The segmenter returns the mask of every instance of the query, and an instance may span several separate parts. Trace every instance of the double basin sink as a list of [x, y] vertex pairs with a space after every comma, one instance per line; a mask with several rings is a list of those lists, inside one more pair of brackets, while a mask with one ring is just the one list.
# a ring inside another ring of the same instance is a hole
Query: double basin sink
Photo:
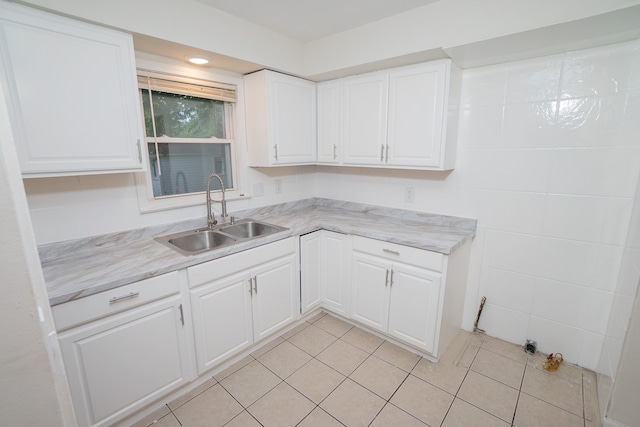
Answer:
[[184, 255], [193, 255], [242, 242], [267, 235], [286, 230], [286, 228], [263, 222], [250, 219], [246, 219], [237, 221], [231, 224], [221, 224], [211, 229], [207, 228], [196, 229], [164, 236], [157, 236], [155, 240]]

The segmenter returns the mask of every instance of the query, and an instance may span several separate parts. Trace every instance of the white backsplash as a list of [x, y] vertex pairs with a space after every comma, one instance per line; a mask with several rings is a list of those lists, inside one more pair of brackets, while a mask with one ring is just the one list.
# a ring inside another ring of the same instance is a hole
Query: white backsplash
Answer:
[[[640, 43], [633, 42], [543, 58], [466, 70], [463, 74], [463, 88], [456, 170], [449, 172], [432, 172], [315, 166], [246, 170], [247, 190], [262, 182], [265, 196], [229, 203], [229, 211], [300, 199], [314, 196], [478, 219], [478, 233], [473, 246], [464, 326], [472, 325], [481, 296], [488, 297], [480, 325], [490, 335], [523, 344], [527, 338], [536, 340], [540, 351], [562, 353], [568, 361], [596, 370], [623, 258], [640, 166]], [[37, 240], [40, 244], [205, 216], [204, 205], [149, 214], [139, 214], [132, 174], [24, 180]], [[415, 188], [415, 203], [405, 203], [405, 187]], [[276, 178], [282, 182], [282, 193], [276, 193]]]

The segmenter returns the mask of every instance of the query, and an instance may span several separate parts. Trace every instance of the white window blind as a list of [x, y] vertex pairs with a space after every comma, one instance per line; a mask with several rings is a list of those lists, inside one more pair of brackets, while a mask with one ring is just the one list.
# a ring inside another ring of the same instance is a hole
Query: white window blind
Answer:
[[145, 72], [138, 69], [138, 85], [140, 89], [145, 89], [155, 91], [172, 93], [216, 100], [227, 102], [236, 102], [236, 86], [230, 84], [183, 78], [176, 76], [168, 76], [157, 73]]

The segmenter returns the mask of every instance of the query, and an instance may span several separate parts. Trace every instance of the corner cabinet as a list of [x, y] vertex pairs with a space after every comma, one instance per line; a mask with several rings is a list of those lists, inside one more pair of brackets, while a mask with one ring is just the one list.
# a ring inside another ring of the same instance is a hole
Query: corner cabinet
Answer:
[[314, 82], [267, 70], [263, 70], [244, 76], [245, 108], [247, 128], [247, 141], [249, 153], [249, 167], [263, 167], [285, 165], [316, 164], [316, 86]]
[[[461, 79], [461, 70], [449, 60], [440, 60], [360, 75], [318, 84], [318, 164], [325, 164], [431, 170], [449, 170], [454, 168], [457, 137], [457, 129]], [[339, 93], [340, 103], [334, 100]]]
[[144, 170], [142, 147], [143, 138], [140, 102], [136, 84], [134, 49], [131, 35], [16, 5], [3, 2], [0, 6], [0, 52], [2, 60], [2, 80], [9, 103], [21, 169], [24, 177], [52, 176], [126, 172]]
[[185, 322], [185, 309], [182, 304], [178, 272], [173, 272], [53, 307], [53, 313], [77, 419], [79, 426], [108, 426], [194, 379], [191, 355], [188, 326]]
[[280, 329], [297, 319], [299, 302], [297, 264], [294, 237], [187, 268], [191, 298], [198, 374], [201, 374], [219, 364], [237, 353]]

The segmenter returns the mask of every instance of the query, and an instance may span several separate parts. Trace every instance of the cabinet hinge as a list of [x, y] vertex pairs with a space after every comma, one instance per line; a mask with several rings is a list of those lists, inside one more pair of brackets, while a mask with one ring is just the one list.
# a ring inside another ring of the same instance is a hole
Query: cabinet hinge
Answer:
[[138, 154], [139, 162], [142, 163], [142, 152], [140, 139], [138, 139], [137, 142]]
[[185, 323], [184, 320], [183, 306], [181, 303], [179, 306], [180, 315], [180, 319], [183, 326], [184, 326]]

